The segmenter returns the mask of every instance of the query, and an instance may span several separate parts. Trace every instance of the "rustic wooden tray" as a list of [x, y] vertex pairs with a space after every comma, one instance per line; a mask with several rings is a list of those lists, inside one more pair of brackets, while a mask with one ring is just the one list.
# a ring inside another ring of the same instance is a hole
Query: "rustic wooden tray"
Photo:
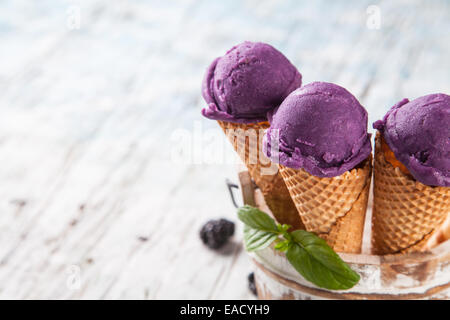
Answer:
[[[434, 248], [430, 252], [379, 256], [364, 253], [367, 249], [363, 249], [363, 254], [354, 254], [338, 253], [351, 267], [361, 275], [361, 280], [356, 286], [349, 290], [343, 291], [331, 291], [317, 287], [303, 278], [289, 263], [283, 254], [270, 248], [250, 254], [256, 267], [255, 278], [259, 299], [285, 299], [294, 300], [317, 299], [367, 299], [371, 300], [384, 299], [450, 299], [450, 239]], [[244, 203], [257, 207], [266, 212], [270, 213], [259, 190], [252, 181], [247, 171], [243, 170], [238, 173]]]

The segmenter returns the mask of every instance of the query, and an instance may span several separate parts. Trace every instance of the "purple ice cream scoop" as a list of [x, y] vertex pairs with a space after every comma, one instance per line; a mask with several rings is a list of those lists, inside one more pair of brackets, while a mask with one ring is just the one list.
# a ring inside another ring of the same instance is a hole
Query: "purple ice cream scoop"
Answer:
[[298, 71], [283, 54], [268, 44], [250, 42], [246, 41], [230, 49], [225, 55], [214, 60], [207, 70], [202, 85], [202, 94], [209, 107], [202, 110], [202, 114], [209, 119], [240, 123], [251, 123], [267, 121], [267, 112], [277, 107], [292, 91], [301, 86], [302, 76]]
[[[352, 94], [345, 89], [337, 85], [323, 82], [314, 82], [296, 90], [289, 95], [271, 117], [271, 125], [264, 137], [263, 148], [267, 156], [285, 166], [296, 169], [302, 168], [311, 174], [318, 177], [336, 177], [352, 169], [368, 157], [372, 149], [370, 141], [370, 135], [367, 131], [368, 116], [366, 111]], [[276, 141], [278, 141], [279, 153], [277, 150]]]
[[415, 179], [424, 184], [431, 186], [450, 186], [450, 95], [438, 93], [421, 97], [411, 101], [405, 98], [390, 109], [383, 119], [374, 123], [373, 127], [381, 132], [386, 142], [398, 160], [403, 163]]

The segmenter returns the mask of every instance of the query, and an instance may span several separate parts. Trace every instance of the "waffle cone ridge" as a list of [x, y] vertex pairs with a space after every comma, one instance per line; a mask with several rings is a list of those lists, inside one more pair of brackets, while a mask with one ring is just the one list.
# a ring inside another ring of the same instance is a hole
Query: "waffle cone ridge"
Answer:
[[370, 156], [359, 166], [339, 176], [331, 178], [322, 178], [316, 177], [301, 169], [293, 169], [280, 165], [280, 172], [284, 180], [304, 224], [307, 230], [315, 233], [327, 241], [334, 250], [339, 252], [356, 253], [361, 252], [365, 216], [369, 191], [372, 168]]
[[[294, 229], [304, 229], [304, 226], [297, 212], [297, 210], [291, 198], [288, 190], [280, 174], [278, 168], [262, 153], [262, 142], [263, 132], [271, 125], [267, 122], [262, 122], [250, 124], [244, 124], [221, 121], [217, 121], [235, 150], [248, 169], [250, 175], [255, 183], [260, 189], [264, 197], [265, 201], [275, 218], [279, 223], [292, 225]], [[272, 171], [268, 169], [272, 167]]]
[[372, 242], [373, 252], [380, 255], [400, 253], [425, 251], [430, 249], [428, 241], [434, 234], [440, 230], [450, 211], [450, 187], [434, 187], [425, 185], [417, 181], [412, 177], [402, 172], [399, 168], [395, 168], [385, 160], [381, 147], [381, 138], [377, 132], [375, 147], [374, 176], [374, 199], [372, 225]]

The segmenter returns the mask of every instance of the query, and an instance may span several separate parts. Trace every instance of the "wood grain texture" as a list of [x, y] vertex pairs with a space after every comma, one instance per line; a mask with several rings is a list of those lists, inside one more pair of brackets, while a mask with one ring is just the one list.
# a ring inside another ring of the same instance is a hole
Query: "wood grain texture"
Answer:
[[[197, 150], [180, 162], [173, 162], [172, 149], [181, 143], [179, 137], [189, 135], [183, 143], [228, 160], [236, 157], [216, 123], [202, 118], [199, 112], [203, 104], [199, 89], [203, 73], [212, 59], [243, 40], [266, 41], [280, 49], [300, 70], [306, 83], [317, 80], [335, 82], [349, 89], [369, 111], [369, 123], [379, 119], [392, 104], [405, 97], [413, 98], [433, 92], [448, 92], [450, 85], [449, 3], [445, 1], [277, 1], [273, 0], [221, 1], [54, 1], [7, 0], [0, 2], [0, 157], [0, 298], [87, 299], [135, 298], [140, 299], [180, 298], [243, 299], [252, 298], [245, 284], [252, 267], [242, 249], [240, 225], [232, 243], [219, 254], [205, 249], [198, 238], [198, 231], [205, 220], [224, 216], [236, 220], [234, 208], [226, 192], [225, 177], [236, 179], [235, 163], [202, 159]], [[366, 27], [366, 9], [372, 3], [381, 8], [381, 29], [372, 31]], [[66, 23], [73, 9], [80, 11], [80, 29], [70, 29]], [[195, 136], [200, 129], [209, 134], [200, 145]]]

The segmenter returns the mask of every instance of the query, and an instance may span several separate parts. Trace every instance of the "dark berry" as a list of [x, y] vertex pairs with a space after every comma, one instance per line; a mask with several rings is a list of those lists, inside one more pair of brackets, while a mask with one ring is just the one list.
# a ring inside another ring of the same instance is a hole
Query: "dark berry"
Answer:
[[254, 274], [253, 272], [248, 275], [248, 286], [250, 291], [255, 295], [257, 295], [256, 287], [255, 283]]
[[200, 233], [200, 237], [205, 245], [212, 249], [217, 249], [223, 246], [234, 233], [235, 226], [234, 223], [225, 219], [221, 219], [219, 220], [210, 220], [201, 228]]

